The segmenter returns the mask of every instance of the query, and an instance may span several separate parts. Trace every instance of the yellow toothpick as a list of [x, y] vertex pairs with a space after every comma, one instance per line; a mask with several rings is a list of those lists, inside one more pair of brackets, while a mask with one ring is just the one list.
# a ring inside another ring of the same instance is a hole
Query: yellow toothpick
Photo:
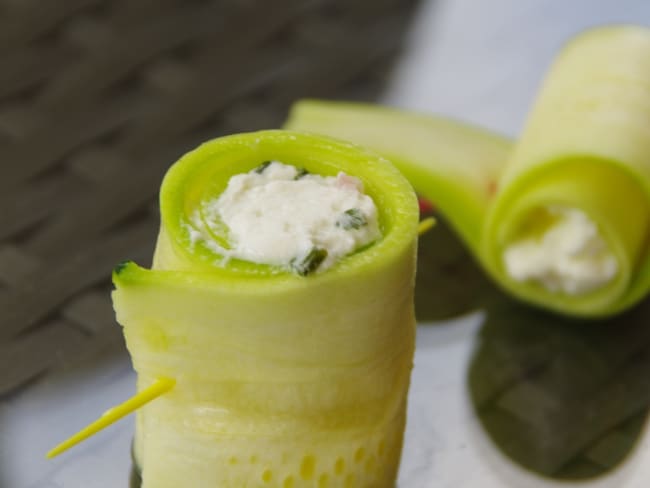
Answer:
[[141, 407], [172, 389], [176, 382], [174, 379], [164, 378], [159, 378], [151, 385], [138, 393], [126, 401], [104, 412], [101, 417], [49, 451], [46, 455], [46, 458], [52, 458], [81, 442], [120, 419]]
[[418, 229], [418, 235], [422, 235], [432, 228], [434, 226], [436, 222], [435, 218], [432, 217], [428, 217], [419, 222]]

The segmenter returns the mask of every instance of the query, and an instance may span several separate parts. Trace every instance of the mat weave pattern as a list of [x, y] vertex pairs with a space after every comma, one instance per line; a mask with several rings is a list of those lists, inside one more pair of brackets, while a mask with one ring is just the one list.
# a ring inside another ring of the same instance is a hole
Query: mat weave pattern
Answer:
[[402, 45], [416, 1], [388, 0], [362, 1], [325, 1], [63, 0], [0, 0], [0, 337], [0, 397], [25, 387], [38, 377], [73, 360], [81, 351], [88, 355], [122, 339], [110, 303], [110, 272], [124, 258], [149, 264], [158, 224], [156, 196], [163, 173], [179, 155], [209, 138], [228, 133], [280, 126], [292, 101], [306, 96], [369, 100], [376, 99]]

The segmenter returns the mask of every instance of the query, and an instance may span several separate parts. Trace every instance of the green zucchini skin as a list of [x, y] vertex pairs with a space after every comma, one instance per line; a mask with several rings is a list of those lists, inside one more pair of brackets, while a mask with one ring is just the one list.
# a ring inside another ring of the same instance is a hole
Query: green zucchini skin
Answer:
[[[295, 104], [286, 123], [286, 128], [324, 134], [364, 145], [390, 158], [421, 194], [432, 201], [447, 218], [493, 280], [512, 295], [530, 303], [567, 315], [596, 318], [614, 315], [638, 303], [650, 291], [650, 253], [648, 246], [650, 231], [650, 71], [650, 30], [629, 26], [615, 26], [591, 30], [575, 38], [560, 53], [548, 74], [519, 141], [513, 142], [478, 128], [437, 117], [414, 114], [370, 105], [304, 100]], [[557, 204], [581, 209], [597, 224], [600, 233], [617, 259], [619, 272], [616, 278], [601, 288], [583, 295], [570, 295], [550, 291], [538, 284], [514, 281], [506, 272], [502, 258], [503, 251], [517, 236], [523, 224], [538, 208]]]
[[[286, 131], [266, 131], [225, 137], [208, 142], [181, 158], [168, 172], [161, 188], [161, 225], [152, 270], [130, 262], [120, 264], [113, 273], [113, 303], [142, 389], [160, 375], [177, 379], [175, 389], [138, 411], [133, 457], [142, 469], [142, 488], [274, 486], [311, 487], [323, 479], [336, 486], [393, 487], [398, 469], [406, 411], [405, 407], [414, 350], [415, 326], [413, 299], [418, 217], [417, 199], [409, 182], [386, 160], [364, 149], [328, 138]], [[382, 238], [374, 244], [341, 260], [325, 272], [302, 276], [269, 266], [232, 260], [224, 265], [209, 247], [193, 246], [186, 226], [192, 210], [203, 200], [219, 195], [231, 175], [248, 171], [271, 159], [303, 167], [311, 173], [334, 174], [342, 170], [361, 179], [378, 207]]]

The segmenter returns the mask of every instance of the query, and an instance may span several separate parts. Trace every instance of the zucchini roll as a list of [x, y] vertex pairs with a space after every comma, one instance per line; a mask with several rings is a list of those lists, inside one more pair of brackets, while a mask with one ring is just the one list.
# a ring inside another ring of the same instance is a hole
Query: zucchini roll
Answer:
[[568, 315], [595, 317], [613, 315], [637, 303], [650, 290], [650, 108], [650, 31], [641, 27], [617, 26], [594, 29], [574, 38], [558, 56], [545, 81], [519, 142], [513, 143], [503, 137], [451, 121], [367, 105], [310, 101], [296, 103], [285, 127], [336, 136], [370, 147], [391, 159], [424, 197], [433, 201], [494, 280], [513, 295], [531, 303]]
[[133, 453], [145, 488], [191, 487], [394, 487], [400, 456], [405, 419], [405, 406], [414, 349], [415, 327], [413, 297], [418, 218], [417, 199], [408, 181], [387, 160], [350, 144], [323, 137], [287, 131], [265, 131], [224, 137], [208, 142], [181, 158], [167, 173], [160, 192], [161, 226], [151, 270], [128, 261], [114, 270], [114, 305], [142, 390], [162, 376], [177, 380], [174, 389], [138, 410]]

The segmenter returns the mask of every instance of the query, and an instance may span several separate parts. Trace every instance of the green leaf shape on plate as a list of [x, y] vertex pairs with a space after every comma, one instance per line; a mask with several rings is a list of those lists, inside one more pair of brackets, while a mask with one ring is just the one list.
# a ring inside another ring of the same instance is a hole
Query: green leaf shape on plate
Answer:
[[490, 304], [468, 372], [468, 384], [471, 398], [480, 423], [496, 446], [513, 461], [527, 469], [547, 477], [558, 479], [589, 479], [606, 473], [620, 464], [633, 450], [644, 428], [650, 402], [650, 300], [615, 318], [597, 322], [571, 321], [506, 300]]
[[497, 292], [481, 267], [476, 262], [474, 257], [462, 244], [442, 215], [426, 213], [422, 216], [435, 215], [436, 226], [432, 229], [419, 237], [415, 297], [415, 308], [418, 322], [442, 321], [475, 311], [482, 307], [493, 294]]

